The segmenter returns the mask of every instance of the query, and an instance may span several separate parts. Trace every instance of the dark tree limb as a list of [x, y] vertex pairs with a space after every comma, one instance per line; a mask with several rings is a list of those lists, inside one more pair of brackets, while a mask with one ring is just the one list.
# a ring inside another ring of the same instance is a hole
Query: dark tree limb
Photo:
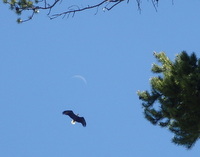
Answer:
[[[108, 1], [110, 0], [105, 0], [97, 4], [81, 8], [78, 8], [80, 7], [73, 5], [75, 6], [71, 6], [67, 9], [69, 9], [68, 11], [57, 14], [55, 14], [48, 17], [51, 19], [52, 19], [56, 18], [60, 16], [64, 16], [64, 18], [67, 14], [69, 16], [71, 13], [73, 18], [75, 14], [75, 13], [85, 11], [83, 10], [88, 10], [96, 8], [98, 9], [101, 5], [102, 6], [107, 3], [111, 4], [111, 6], [109, 7], [107, 7], [107, 4], [104, 8], [103, 6], [103, 10], [108, 10], [108, 11], [112, 9], [117, 5], [123, 1], [124, 0], [114, 0]], [[73, 9], [75, 7], [78, 9]]]
[[[103, 11], [109, 11], [122, 2], [126, 1], [124, 0], [100, 0], [102, 1], [98, 3], [93, 5], [89, 5], [84, 7], [80, 7], [77, 5], [76, 4], [69, 7], [68, 8], [66, 11], [60, 13], [54, 14], [52, 14], [52, 10], [58, 3], [59, 1], [61, 4], [62, 0], [56, 0], [51, 4], [48, 3], [47, 0], [7, 0], [3, 0], [3, 2], [10, 5], [11, 10], [13, 10], [19, 15], [20, 15], [24, 12], [27, 11], [31, 12], [31, 14], [28, 18], [23, 20], [20, 18], [16, 21], [19, 23], [26, 22], [32, 19], [37, 12], [38, 14], [40, 10], [48, 10], [48, 12], [47, 14], [50, 19], [54, 19], [58, 17], [62, 16], [63, 18], [67, 16], [68, 18], [69, 16], [74, 17], [75, 15], [75, 13], [84, 11], [94, 9], [96, 8], [97, 10], [95, 14], [97, 14], [99, 7], [102, 7]], [[151, 0], [152, 3], [156, 11], [157, 11], [158, 4], [158, 0]], [[141, 0], [136, 0], [137, 6], [139, 10], [140, 12], [141, 10]], [[129, 1], [130, 0], [126, 0], [127, 4]]]

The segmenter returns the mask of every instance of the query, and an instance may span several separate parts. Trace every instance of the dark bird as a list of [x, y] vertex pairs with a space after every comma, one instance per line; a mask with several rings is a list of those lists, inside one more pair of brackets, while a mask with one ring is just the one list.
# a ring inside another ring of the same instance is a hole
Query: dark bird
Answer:
[[71, 118], [72, 118], [72, 119], [71, 123], [74, 124], [76, 123], [74, 122], [78, 122], [81, 123], [85, 128], [86, 126], [86, 122], [84, 118], [85, 117], [79, 117], [79, 116], [74, 114], [72, 110], [67, 110], [62, 112], [64, 113], [62, 114], [67, 115]]

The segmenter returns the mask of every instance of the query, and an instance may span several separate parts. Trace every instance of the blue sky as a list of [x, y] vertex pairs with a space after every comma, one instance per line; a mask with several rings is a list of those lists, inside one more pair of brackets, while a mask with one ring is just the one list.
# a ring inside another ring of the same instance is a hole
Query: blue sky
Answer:
[[[195, 52], [199, 58], [200, 46], [199, 42], [200, 26], [199, 18], [200, 14], [200, 1], [174, 0], [174, 6], [170, 1], [166, 2], [160, 1], [157, 13], [154, 9], [150, 1], [142, 1], [142, 14], [137, 11], [136, 1], [132, 1], [128, 4], [124, 3], [108, 12], [99, 11], [97, 15], [94, 15], [95, 11], [88, 11], [76, 14], [75, 18], [58, 18], [50, 21], [43, 10], [32, 21], [21, 24], [16, 23], [17, 16], [8, 9], [6, 5], [0, 4], [1, 49], [0, 56], [0, 130], [0, 156], [5, 157], [67, 157], [108, 157], [112, 156], [121, 157], [144, 157], [148, 156], [161, 157], [177, 156], [186, 157], [199, 157], [199, 142], [189, 151], [184, 148], [171, 143], [172, 133], [164, 129], [151, 125], [143, 116], [141, 104], [136, 94], [137, 90], [143, 90], [150, 89], [149, 78], [154, 76], [151, 72], [151, 64], [156, 61], [153, 55], [153, 51], [164, 51], [173, 60], [175, 55], [183, 50]], [[69, 109], [85, 117], [88, 126], [84, 128], [79, 124], [71, 125], [69, 117], [62, 115], [62, 111]], [[87, 85], [80, 78], [73, 78], [74, 75], [82, 75], [87, 81]]]

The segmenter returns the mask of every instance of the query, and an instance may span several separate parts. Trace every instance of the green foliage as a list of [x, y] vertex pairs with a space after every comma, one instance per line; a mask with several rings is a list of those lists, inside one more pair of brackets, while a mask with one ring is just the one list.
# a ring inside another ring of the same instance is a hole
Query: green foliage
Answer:
[[22, 0], [3, 0], [4, 3], [6, 3], [10, 4], [11, 7], [15, 9], [17, 8], [20, 9], [30, 9], [34, 7], [33, 2], [32, 1]]
[[23, 22], [22, 19], [18, 18], [17, 21], [17, 23], [22, 23]]
[[32, 11], [31, 17], [30, 15], [27, 20], [21, 20], [21, 18], [18, 18], [17, 21], [19, 23], [21, 23], [29, 20], [32, 19], [32, 18], [35, 13], [39, 13], [39, 12], [38, 8], [33, 4], [35, 4], [39, 2], [38, 0], [33, 1], [29, 0], [3, 0], [4, 3], [9, 5], [11, 10], [13, 10], [17, 15], [21, 15], [23, 13], [21, 12], [28, 11]]
[[147, 91], [138, 91], [139, 98], [143, 101], [142, 105], [144, 109], [145, 118], [155, 125], [158, 125], [162, 127], [167, 127], [170, 131], [174, 133], [172, 141], [176, 144], [184, 146], [189, 149], [191, 148], [200, 137], [200, 73], [200, 59], [197, 58], [194, 52], [190, 56], [184, 51], [176, 56], [175, 62], [170, 61], [170, 59], [166, 56], [164, 52], [158, 53], [154, 53], [155, 57], [161, 65], [153, 64], [152, 69], [152, 73], [162, 74], [159, 76], [151, 78], [150, 84], [152, 89], [151, 94]]

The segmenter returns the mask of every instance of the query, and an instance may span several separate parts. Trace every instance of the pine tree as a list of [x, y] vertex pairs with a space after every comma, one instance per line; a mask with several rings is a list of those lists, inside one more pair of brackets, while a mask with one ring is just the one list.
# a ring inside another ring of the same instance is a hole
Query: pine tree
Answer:
[[177, 55], [174, 62], [169, 59], [164, 52], [158, 53], [154, 53], [155, 57], [161, 65], [153, 64], [152, 68], [152, 72], [158, 74], [158, 76], [151, 78], [150, 85], [151, 83], [151, 92], [145, 91], [138, 91], [139, 98], [143, 101], [142, 105], [144, 109], [144, 114], [146, 119], [150, 121], [152, 124], [167, 128], [174, 133], [174, 137], [172, 138], [172, 142], [176, 144], [184, 146], [189, 149], [191, 148], [200, 137], [200, 59], [197, 58], [194, 52], [190, 56], [184, 51]]

